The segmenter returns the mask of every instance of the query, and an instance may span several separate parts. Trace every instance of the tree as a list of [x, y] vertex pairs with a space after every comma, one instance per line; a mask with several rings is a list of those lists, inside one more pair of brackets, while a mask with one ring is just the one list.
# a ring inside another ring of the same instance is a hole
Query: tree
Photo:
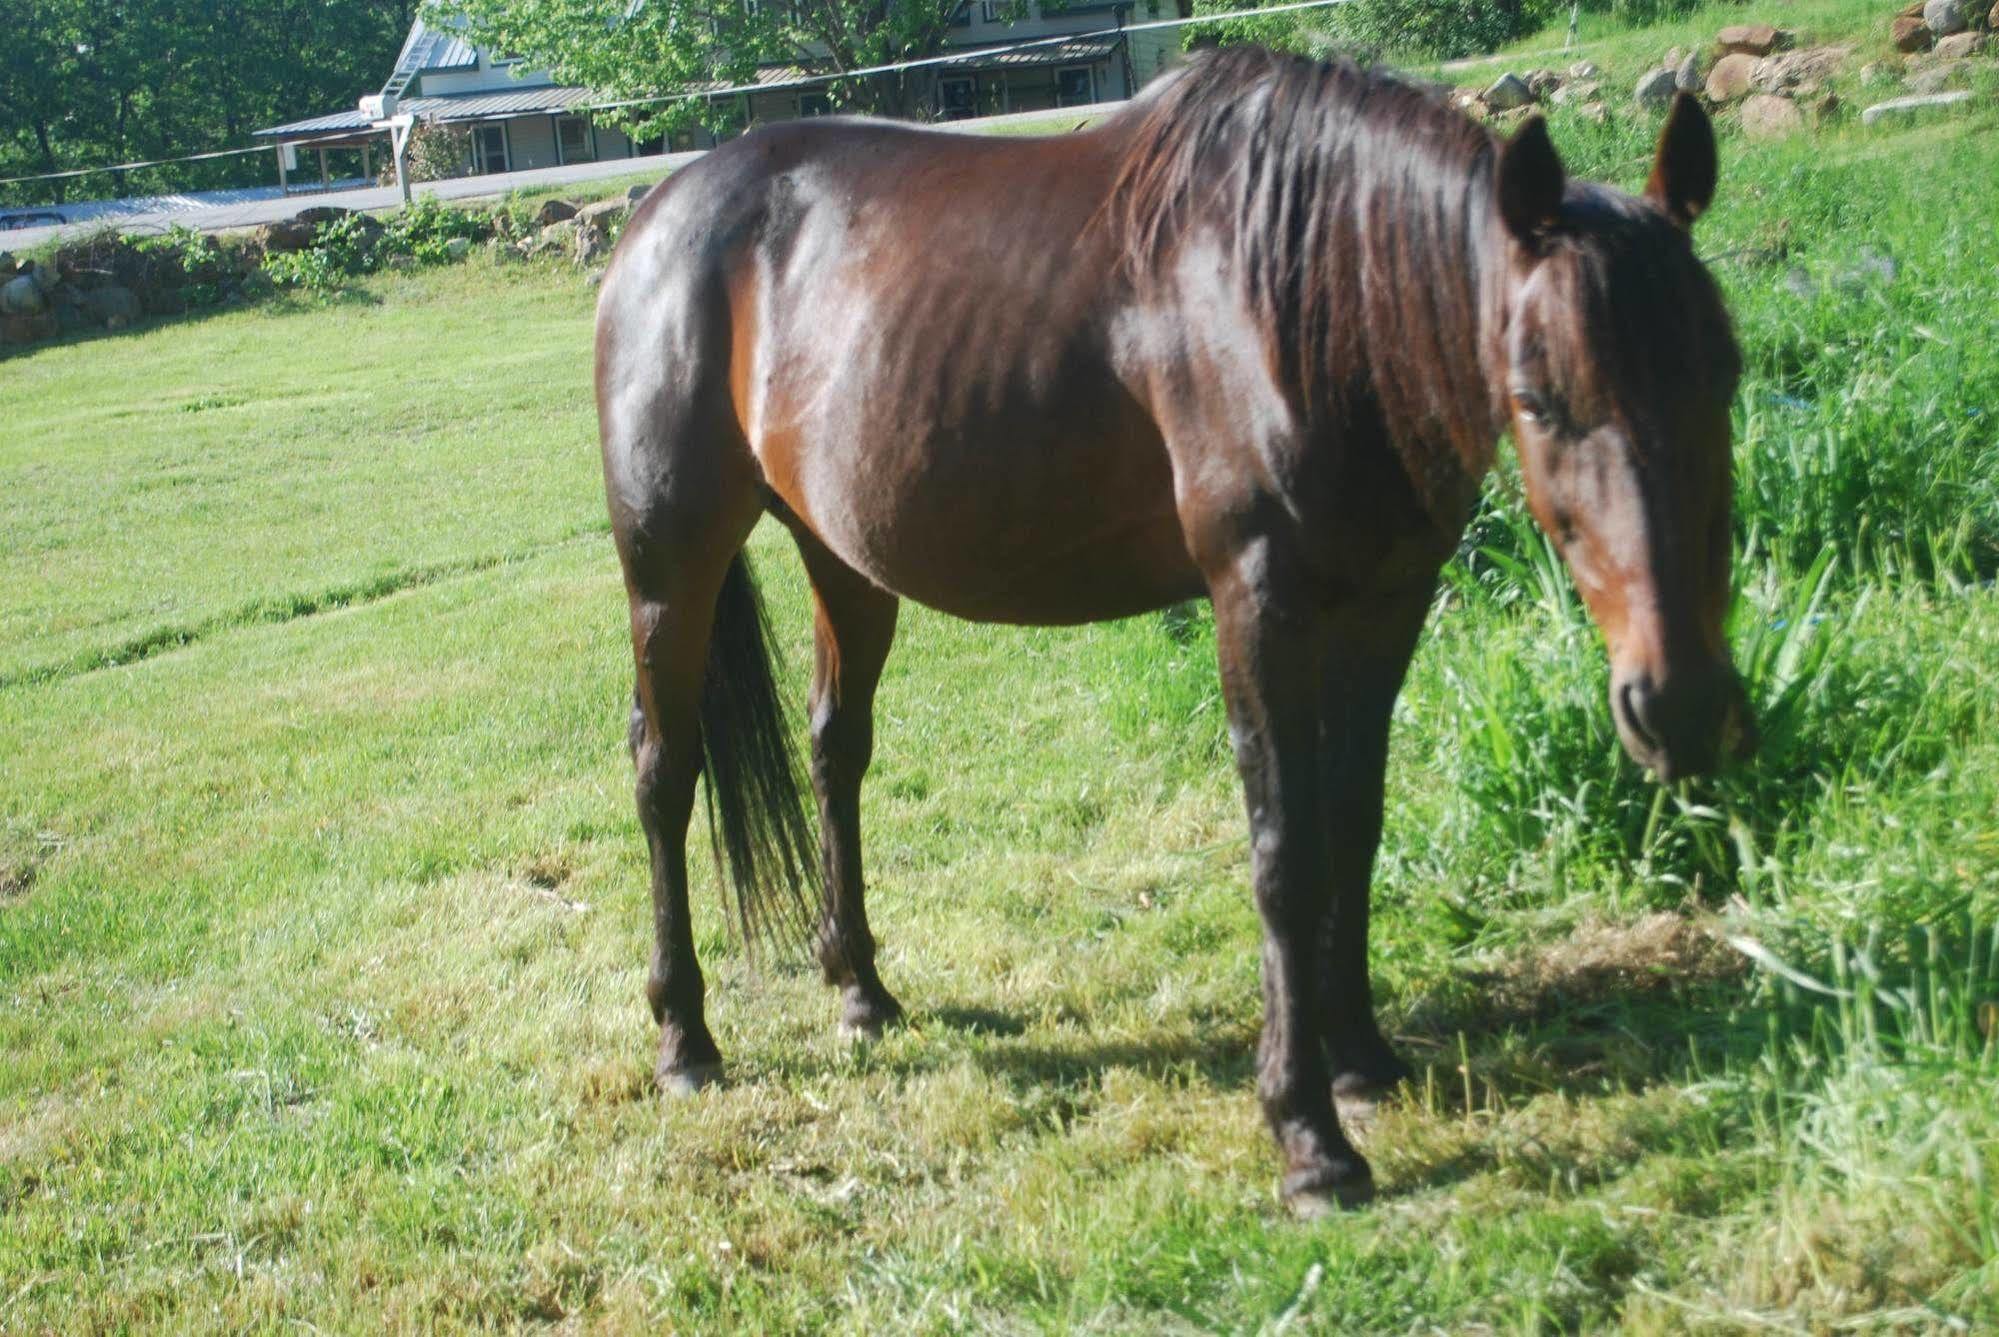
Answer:
[[[8, 38], [0, 47], [0, 178], [244, 146], [251, 129], [352, 104], [357, 94], [377, 87], [392, 64], [419, 0], [7, 0]], [[221, 185], [268, 179], [269, 159], [246, 156], [156, 169], [0, 187], [0, 200], [22, 203]]]
[[[478, 44], [514, 53], [568, 83], [582, 84], [611, 100], [650, 98], [748, 83], [761, 63], [790, 62], [833, 74], [935, 55], [941, 51], [967, 0], [436, 0], [432, 13], [465, 21]], [[722, 129], [735, 113], [734, 99], [687, 99], [616, 109], [600, 116], [635, 138], [649, 138], [699, 122]], [[839, 107], [885, 115], [913, 115], [926, 83], [899, 74], [835, 79], [827, 87], [832, 102]], [[1017, 13], [1025, 10], [1024, 0], [1012, 0]]]

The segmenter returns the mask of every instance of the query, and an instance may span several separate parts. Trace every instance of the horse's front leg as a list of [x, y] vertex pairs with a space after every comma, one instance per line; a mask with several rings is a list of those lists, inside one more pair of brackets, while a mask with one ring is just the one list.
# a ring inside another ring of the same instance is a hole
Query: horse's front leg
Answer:
[[1331, 904], [1322, 944], [1325, 1019], [1333, 1093], [1343, 1099], [1375, 1100], [1409, 1077], [1411, 1071], [1378, 1030], [1371, 991], [1368, 943], [1372, 871], [1382, 831], [1386, 764], [1392, 711], [1434, 592], [1434, 577], [1384, 599], [1361, 600], [1336, 612], [1321, 678], [1321, 729], [1322, 799], [1329, 850]]
[[1241, 555], [1212, 585], [1223, 690], [1250, 823], [1252, 880], [1264, 931], [1263, 968], [1265, 1011], [1259, 1054], [1259, 1097], [1286, 1164], [1281, 1188], [1285, 1201], [1302, 1215], [1318, 1214], [1333, 1205], [1361, 1202], [1372, 1196], [1372, 1172], [1341, 1130], [1333, 1105], [1326, 1060], [1320, 941], [1328, 911], [1329, 865], [1320, 798], [1320, 662], [1327, 632], [1323, 613], [1272, 559], [1267, 545], [1257, 544]]

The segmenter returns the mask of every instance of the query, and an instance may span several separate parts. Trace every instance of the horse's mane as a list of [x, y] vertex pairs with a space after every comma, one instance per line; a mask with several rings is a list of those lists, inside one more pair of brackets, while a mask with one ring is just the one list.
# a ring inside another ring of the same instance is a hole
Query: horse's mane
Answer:
[[1346, 61], [1320, 62], [1245, 45], [1205, 53], [1145, 95], [1112, 124], [1128, 141], [1106, 210], [1140, 288], [1167, 281], [1179, 238], [1205, 230], [1218, 233], [1281, 370], [1310, 420], [1337, 424], [1371, 411], [1412, 467], [1450, 470], [1443, 446], [1475, 477], [1485, 470], [1499, 425], [1481, 357], [1482, 315], [1497, 286], [1487, 281], [1496, 144], [1488, 132], [1423, 89]]

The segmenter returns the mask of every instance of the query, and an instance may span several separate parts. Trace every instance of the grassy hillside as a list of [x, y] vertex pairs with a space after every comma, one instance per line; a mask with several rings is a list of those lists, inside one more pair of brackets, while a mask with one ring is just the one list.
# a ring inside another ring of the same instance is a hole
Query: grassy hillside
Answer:
[[[1658, 790], [1619, 758], [1602, 700], [1602, 652], [1501, 478], [1423, 647], [1398, 719], [1376, 956], [1387, 1021], [1422, 1077], [1361, 1131], [1384, 1191], [1376, 1207], [1307, 1226], [1282, 1213], [1252, 1087], [1258, 940], [1204, 614], [1055, 632], [973, 627], [911, 609], [886, 679], [866, 817], [882, 968], [915, 1024], [862, 1050], [834, 1042], [832, 998], [801, 968], [750, 969], [727, 935], [697, 832], [697, 934], [732, 1083], [686, 1103], [650, 1095], [644, 861], [622, 740], [629, 679], [621, 592], [603, 523], [587, 382], [590, 290], [567, 272], [466, 267], [368, 280], [347, 300], [236, 312], [10, 359], [0, 381], [0, 1237], [0, 1329], [522, 1326], [839, 1329], [1986, 1328], [1999, 1323], [1999, 1057], [1999, 596], [1999, 186], [1989, 108], [1888, 134], [1846, 125], [1775, 147], [1726, 138], [1722, 196], [1699, 236], [1729, 292], [1751, 369], [1737, 413], [1743, 588], [1733, 632], [1769, 735], [1759, 763], [1711, 786]], [[1558, 118], [1556, 136], [1576, 167], [1636, 185], [1652, 127], [1621, 115], [1604, 128]], [[796, 559], [768, 528], [754, 543], [799, 700], [810, 632]]]

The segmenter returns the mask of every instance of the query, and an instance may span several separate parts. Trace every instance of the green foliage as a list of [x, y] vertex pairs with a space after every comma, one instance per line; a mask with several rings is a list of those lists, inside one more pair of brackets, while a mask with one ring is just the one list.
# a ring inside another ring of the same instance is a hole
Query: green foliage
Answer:
[[475, 242], [491, 235], [495, 224], [487, 212], [455, 208], [427, 195], [391, 216], [385, 224], [363, 213], [348, 213], [317, 228], [312, 246], [297, 251], [271, 253], [264, 261], [264, 272], [277, 284], [324, 296], [343, 289], [352, 280], [397, 261], [430, 266], [449, 260], [448, 244], [457, 238]]
[[[356, 91], [377, 85], [396, 55], [417, 1], [301, 5], [278, 0], [120, 0], [11, 0], [5, 11], [6, 42], [0, 45], [0, 178], [242, 146], [250, 129], [353, 104]], [[21, 204], [268, 182], [272, 168], [267, 154], [249, 155], [135, 171], [0, 187], [0, 203]]]

